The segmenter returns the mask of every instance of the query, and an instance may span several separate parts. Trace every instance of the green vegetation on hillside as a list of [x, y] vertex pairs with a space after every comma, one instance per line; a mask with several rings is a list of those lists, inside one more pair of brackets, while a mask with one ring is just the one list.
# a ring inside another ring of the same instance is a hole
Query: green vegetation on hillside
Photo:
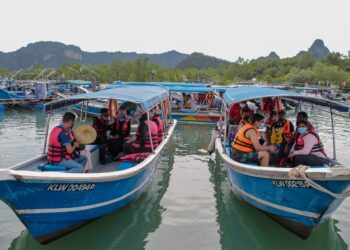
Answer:
[[[283, 83], [301, 83], [308, 82], [315, 83], [317, 82], [324, 83], [328, 81], [337, 84], [344, 82], [350, 83], [350, 53], [346, 56], [336, 53], [332, 53], [322, 59], [315, 59], [310, 53], [304, 53], [303, 55], [291, 58], [279, 59], [254, 60], [250, 61], [239, 58], [236, 62], [228, 64], [221, 64], [215, 68], [199, 69], [185, 69], [163, 68], [158, 65], [151, 64], [147, 57], [140, 57], [132, 62], [113, 61], [111, 65], [106, 65], [88, 66], [98, 74], [97, 80], [104, 83], [112, 82], [117, 80], [124, 81], [180, 81], [195, 82], [209, 79], [217, 84], [227, 84], [242, 81], [249, 81], [253, 79], [270, 83], [278, 82]], [[49, 79], [80, 79], [91, 80], [94, 74], [79, 64], [64, 64], [53, 73], [49, 73]], [[39, 65], [18, 75], [16, 79], [33, 79], [40, 72], [41, 68]], [[0, 77], [9, 77], [13, 73], [6, 70], [0, 70]]]

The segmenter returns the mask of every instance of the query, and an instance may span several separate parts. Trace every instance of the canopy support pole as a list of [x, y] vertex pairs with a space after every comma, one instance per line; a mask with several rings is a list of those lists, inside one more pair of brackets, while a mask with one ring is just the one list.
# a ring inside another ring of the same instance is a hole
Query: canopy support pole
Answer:
[[331, 118], [332, 131], [333, 147], [333, 160], [336, 160], [336, 147], [335, 132], [334, 125], [333, 110], [334, 109], [330, 108]]
[[154, 147], [152, 137], [151, 129], [150, 124], [149, 111], [147, 111], [147, 115], [148, 125], [149, 136], [151, 147], [152, 152], [154, 151]]
[[51, 114], [52, 107], [51, 105], [51, 109], [48, 116], [46, 124], [45, 133], [45, 138], [44, 143], [43, 154], [47, 153], [46, 152], [47, 142], [48, 137], [49, 129]]
[[166, 117], [164, 115], [165, 108], [164, 107], [164, 101], [162, 101], [161, 104], [161, 116], [162, 120], [161, 118], [163, 125], [163, 129], [162, 134], [163, 132], [163, 138], [165, 137], [166, 133], [165, 134], [166, 126]]

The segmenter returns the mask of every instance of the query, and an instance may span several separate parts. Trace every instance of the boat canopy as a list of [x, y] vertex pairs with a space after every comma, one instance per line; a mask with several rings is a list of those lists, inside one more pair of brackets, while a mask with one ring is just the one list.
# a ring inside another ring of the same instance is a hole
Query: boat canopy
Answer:
[[349, 112], [350, 107], [344, 104], [318, 97], [309, 96], [304, 94], [272, 88], [255, 87], [251, 86], [252, 87], [244, 87], [229, 89], [226, 90], [224, 96], [226, 103], [230, 106], [233, 104], [254, 99], [262, 98], [267, 97], [280, 97], [288, 99], [291, 99], [304, 102], [311, 103], [322, 106], [331, 108], [340, 112]]
[[228, 87], [218, 86], [208, 86], [207, 84], [193, 83], [185, 83], [163, 82], [116, 82], [115, 81], [114, 86], [132, 85], [136, 86], [134, 85], [140, 86], [138, 85], [147, 86], [162, 86], [167, 88], [171, 92], [175, 92], [194, 93], [199, 93], [220, 92], [224, 92], [227, 88]]
[[85, 101], [100, 99], [111, 99], [115, 100], [126, 101], [134, 103], [139, 104], [144, 111], [148, 110], [157, 104], [166, 99], [169, 95], [168, 89], [164, 87], [158, 86], [144, 86], [126, 85], [124, 86], [117, 86], [112, 89], [108, 89], [89, 93], [70, 96], [68, 98], [55, 101], [45, 104], [44, 110], [48, 112], [48, 111], [60, 109], [76, 104], [80, 102]]

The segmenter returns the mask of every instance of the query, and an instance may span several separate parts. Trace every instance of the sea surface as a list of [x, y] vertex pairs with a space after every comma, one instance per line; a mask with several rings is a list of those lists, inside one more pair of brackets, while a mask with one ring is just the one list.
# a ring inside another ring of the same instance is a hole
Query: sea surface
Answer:
[[[230, 192], [225, 169], [221, 161], [215, 155], [209, 156], [206, 151], [211, 135], [211, 126], [201, 125], [178, 125], [164, 156], [146, 192], [136, 201], [122, 209], [92, 223], [44, 247], [36, 242], [8, 206], [0, 201], [0, 249], [85, 249], [219, 249], [347, 249], [350, 242], [350, 199], [344, 201], [329, 221], [325, 223], [307, 240], [302, 240], [279, 225], [254, 208], [240, 201]], [[17, 109], [0, 112], [0, 168], [6, 168], [37, 155], [41, 152], [44, 144], [46, 119], [43, 113]], [[337, 158], [344, 163], [350, 163], [350, 130], [349, 119], [338, 117], [335, 120], [336, 126]], [[332, 137], [329, 114], [309, 108], [310, 119], [318, 130], [329, 154], [332, 155]], [[52, 118], [52, 125], [60, 121], [60, 113]], [[293, 112], [290, 118], [294, 121]]]

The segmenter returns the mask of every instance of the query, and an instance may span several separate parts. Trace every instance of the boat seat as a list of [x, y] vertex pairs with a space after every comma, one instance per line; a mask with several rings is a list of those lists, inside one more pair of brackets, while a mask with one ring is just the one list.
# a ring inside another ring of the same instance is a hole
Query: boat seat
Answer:
[[66, 167], [61, 165], [53, 165], [48, 163], [46, 164], [40, 165], [38, 166], [38, 170], [43, 171], [66, 171]]
[[119, 171], [128, 169], [138, 164], [136, 162], [128, 161], [123, 161], [119, 166], [118, 164], [117, 170]]

